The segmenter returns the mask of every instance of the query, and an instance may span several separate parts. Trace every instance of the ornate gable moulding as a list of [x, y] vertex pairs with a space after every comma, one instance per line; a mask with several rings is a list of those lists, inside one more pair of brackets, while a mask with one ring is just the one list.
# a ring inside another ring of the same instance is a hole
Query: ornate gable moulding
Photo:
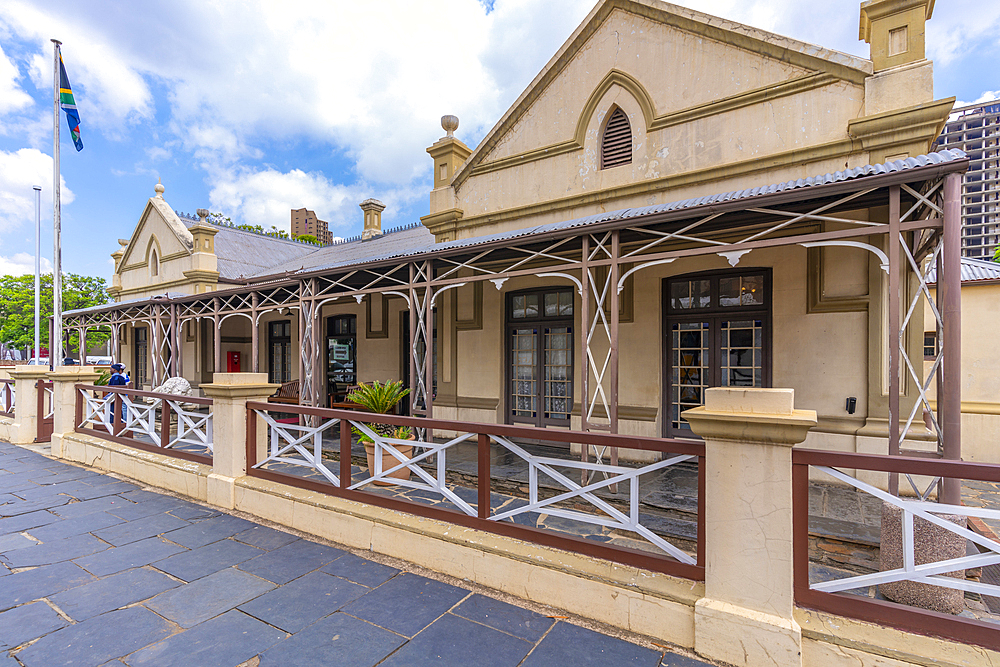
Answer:
[[[554, 79], [559, 76], [586, 42], [615, 10], [623, 11], [706, 38], [764, 55], [814, 73], [808, 76], [829, 76], [830, 82], [840, 80], [861, 86], [874, 69], [870, 61], [819, 47], [681, 7], [638, 0], [606, 0], [596, 6], [584, 22], [560, 49], [476, 149], [455, 176], [452, 185], [457, 188], [470, 176], [477, 172], [486, 157], [504, 135], [511, 129]], [[575, 149], [567, 144], [576, 139], [533, 150], [531, 154], [542, 152], [550, 156]], [[512, 160], [516, 155], [504, 159]]]
[[825, 73], [814, 73], [769, 85], [707, 103], [668, 113], [656, 115], [651, 97], [641, 83], [633, 77], [619, 70], [611, 70], [593, 92], [580, 114], [573, 139], [546, 146], [496, 160], [478, 164], [464, 177], [460, 174], [456, 186], [466, 178], [496, 171], [567, 153], [583, 150], [587, 127], [599, 102], [613, 85], [618, 85], [628, 91], [641, 107], [648, 132], [654, 131], [751, 106], [767, 101], [798, 94], [829, 85], [837, 81], [836, 77]]

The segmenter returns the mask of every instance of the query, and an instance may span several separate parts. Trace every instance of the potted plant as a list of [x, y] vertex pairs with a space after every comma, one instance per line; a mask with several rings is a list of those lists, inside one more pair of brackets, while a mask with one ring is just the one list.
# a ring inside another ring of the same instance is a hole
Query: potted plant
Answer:
[[[369, 384], [361, 384], [346, 397], [350, 401], [356, 403], [372, 413], [383, 414], [391, 413], [400, 400], [409, 394], [410, 390], [402, 388], [402, 380], [381, 382], [375, 381]], [[365, 426], [373, 431], [379, 436], [401, 440], [415, 440], [411, 427], [366, 422]], [[373, 476], [375, 468], [375, 444], [370, 437], [359, 428], [352, 426], [352, 432], [357, 435], [365, 447], [369, 471]], [[382, 469], [389, 469], [400, 463], [397, 458], [383, 451]], [[412, 456], [413, 445], [394, 444], [395, 447], [406, 460]], [[387, 476], [396, 479], [410, 479], [410, 470], [405, 467]], [[375, 484], [384, 486], [393, 484], [392, 482], [378, 480]]]

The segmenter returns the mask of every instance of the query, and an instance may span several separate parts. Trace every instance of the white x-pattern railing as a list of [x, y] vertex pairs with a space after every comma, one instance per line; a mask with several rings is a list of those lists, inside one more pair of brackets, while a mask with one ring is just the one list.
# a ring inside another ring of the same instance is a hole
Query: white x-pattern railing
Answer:
[[265, 411], [255, 410], [256, 414], [262, 418], [267, 425], [269, 434], [267, 457], [252, 467], [260, 468], [269, 463], [282, 463], [314, 469], [335, 486], [340, 486], [339, 477], [324, 465], [322, 453], [323, 434], [341, 421], [337, 419], [327, 419], [315, 426], [282, 423], [278, 422]]
[[14, 415], [16, 400], [15, 384], [13, 381], [4, 381], [0, 387], [0, 414]]
[[[491, 441], [500, 445], [527, 463], [529, 474], [528, 503], [497, 513], [492, 512], [488, 519], [494, 521], [512, 520], [517, 516], [532, 513], [545, 514], [612, 529], [632, 532], [682, 563], [694, 564], [696, 559], [641, 523], [639, 484], [640, 477], [695, 458], [691, 455], [676, 455], [638, 468], [533, 455], [509, 439], [498, 435], [490, 435]], [[461, 433], [443, 443], [381, 436], [366, 422], [351, 420], [341, 427], [352, 427], [374, 443], [373, 465], [368, 477], [346, 486], [350, 490], [358, 490], [371, 485], [388, 482], [397, 486], [439, 494], [464, 513], [474, 517], [479, 515], [478, 509], [458, 495], [447, 481], [447, 453], [454, 445], [478, 438], [476, 432]], [[284, 463], [316, 470], [335, 487], [343, 488], [338, 475], [328, 468], [323, 458], [323, 439], [333, 428], [342, 422], [335, 418], [327, 419], [317, 426], [280, 423], [262, 409], [255, 412], [268, 426], [268, 456], [252, 467], [261, 469], [271, 463]], [[628, 508], [625, 512], [595, 493], [619, 484], [628, 484], [629, 492]], [[582, 485], [571, 479], [558, 468], [581, 470], [590, 479], [599, 472], [604, 479]], [[540, 480], [545, 478], [565, 488], [551, 497], [540, 499]], [[595, 509], [593, 513], [565, 508], [568, 501], [585, 502]], [[394, 478], [394, 474], [405, 469], [411, 473], [411, 478]], [[413, 446], [411, 457], [405, 456], [398, 448]]]
[[[210, 408], [207, 412], [189, 409], [183, 398], [173, 398], [166, 395], [149, 399], [148, 403], [141, 400], [135, 401], [127, 394], [108, 393], [102, 396], [91, 390], [80, 388], [80, 394], [83, 400], [83, 415], [80, 426], [91, 426], [115, 435], [115, 410], [121, 410], [120, 430], [148, 438], [158, 447], [162, 441], [161, 420], [156, 412], [166, 409], [176, 416], [176, 430], [169, 434], [165, 447], [169, 449], [181, 444], [202, 446], [213, 452], [213, 412]], [[120, 403], [115, 399], [120, 395]]]
[[[946, 576], [945, 573], [1000, 564], [1000, 544], [938, 515], [947, 514], [1000, 520], [1000, 511], [973, 507], [948, 505], [924, 500], [909, 500], [892, 495], [831, 467], [816, 465], [816, 469], [826, 473], [838, 480], [899, 508], [902, 512], [902, 532], [903, 566], [892, 570], [843, 578], [811, 585], [812, 590], [833, 593], [900, 581], [911, 581], [986, 595], [1000, 597], [1000, 586]], [[923, 519], [985, 549], [983, 553], [916, 565], [914, 535], [914, 517]]]

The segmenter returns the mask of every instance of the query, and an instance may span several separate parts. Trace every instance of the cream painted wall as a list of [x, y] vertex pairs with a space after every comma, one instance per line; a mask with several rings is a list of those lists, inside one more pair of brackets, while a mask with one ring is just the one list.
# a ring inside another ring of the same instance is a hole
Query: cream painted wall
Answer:
[[[727, 179], [723, 165], [846, 139], [848, 121], [860, 115], [864, 105], [864, 86], [838, 80], [819, 88], [648, 132], [639, 102], [625, 88], [614, 84], [602, 97], [587, 125], [584, 149], [470, 177], [456, 188], [457, 204], [466, 218], [617, 186], [634, 185], [664, 177], [707, 169], [718, 173], [681, 187], [634, 188], [637, 192], [612, 202], [604, 200], [547, 215], [528, 214], [513, 221], [458, 232], [460, 237], [522, 227], [629, 206], [649, 205], [733, 189], [762, 185], [866, 163], [867, 155], [859, 152], [848, 158], [803, 158], [788, 166]], [[671, 113], [809, 74], [805, 69], [616, 9], [514, 126], [483, 159], [479, 165], [573, 139], [580, 112], [612, 67], [638, 80], [652, 98], [655, 114]], [[628, 113], [633, 132], [633, 162], [628, 166], [599, 170], [599, 141], [604, 118], [616, 104]], [[626, 30], [629, 39], [618, 38]]]

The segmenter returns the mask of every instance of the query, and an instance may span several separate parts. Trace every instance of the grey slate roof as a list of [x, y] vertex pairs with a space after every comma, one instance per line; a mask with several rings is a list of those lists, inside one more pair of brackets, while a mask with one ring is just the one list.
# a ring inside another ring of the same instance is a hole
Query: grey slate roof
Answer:
[[376, 259], [382, 257], [408, 253], [414, 249], [434, 247], [434, 238], [432, 233], [422, 225], [395, 231], [391, 231], [367, 241], [352, 241], [323, 247], [309, 254], [283, 263], [283, 265], [256, 272], [255, 276], [273, 275], [276, 271], [307, 271], [335, 264], [363, 263], [370, 258]]
[[[269, 267], [281, 267], [299, 258], [317, 251], [318, 247], [286, 239], [282, 239], [220, 225], [212, 225], [218, 232], [214, 239], [220, 279], [227, 280], [243, 278], [257, 273]], [[181, 221], [189, 228], [196, 224], [199, 220], [180, 216]]]
[[[968, 283], [992, 281], [996, 281], [1000, 282], [1000, 263], [996, 262], [970, 258], [962, 258], [961, 263], [961, 279], [962, 283]], [[936, 267], [930, 270], [928, 283], [936, 283]]]

